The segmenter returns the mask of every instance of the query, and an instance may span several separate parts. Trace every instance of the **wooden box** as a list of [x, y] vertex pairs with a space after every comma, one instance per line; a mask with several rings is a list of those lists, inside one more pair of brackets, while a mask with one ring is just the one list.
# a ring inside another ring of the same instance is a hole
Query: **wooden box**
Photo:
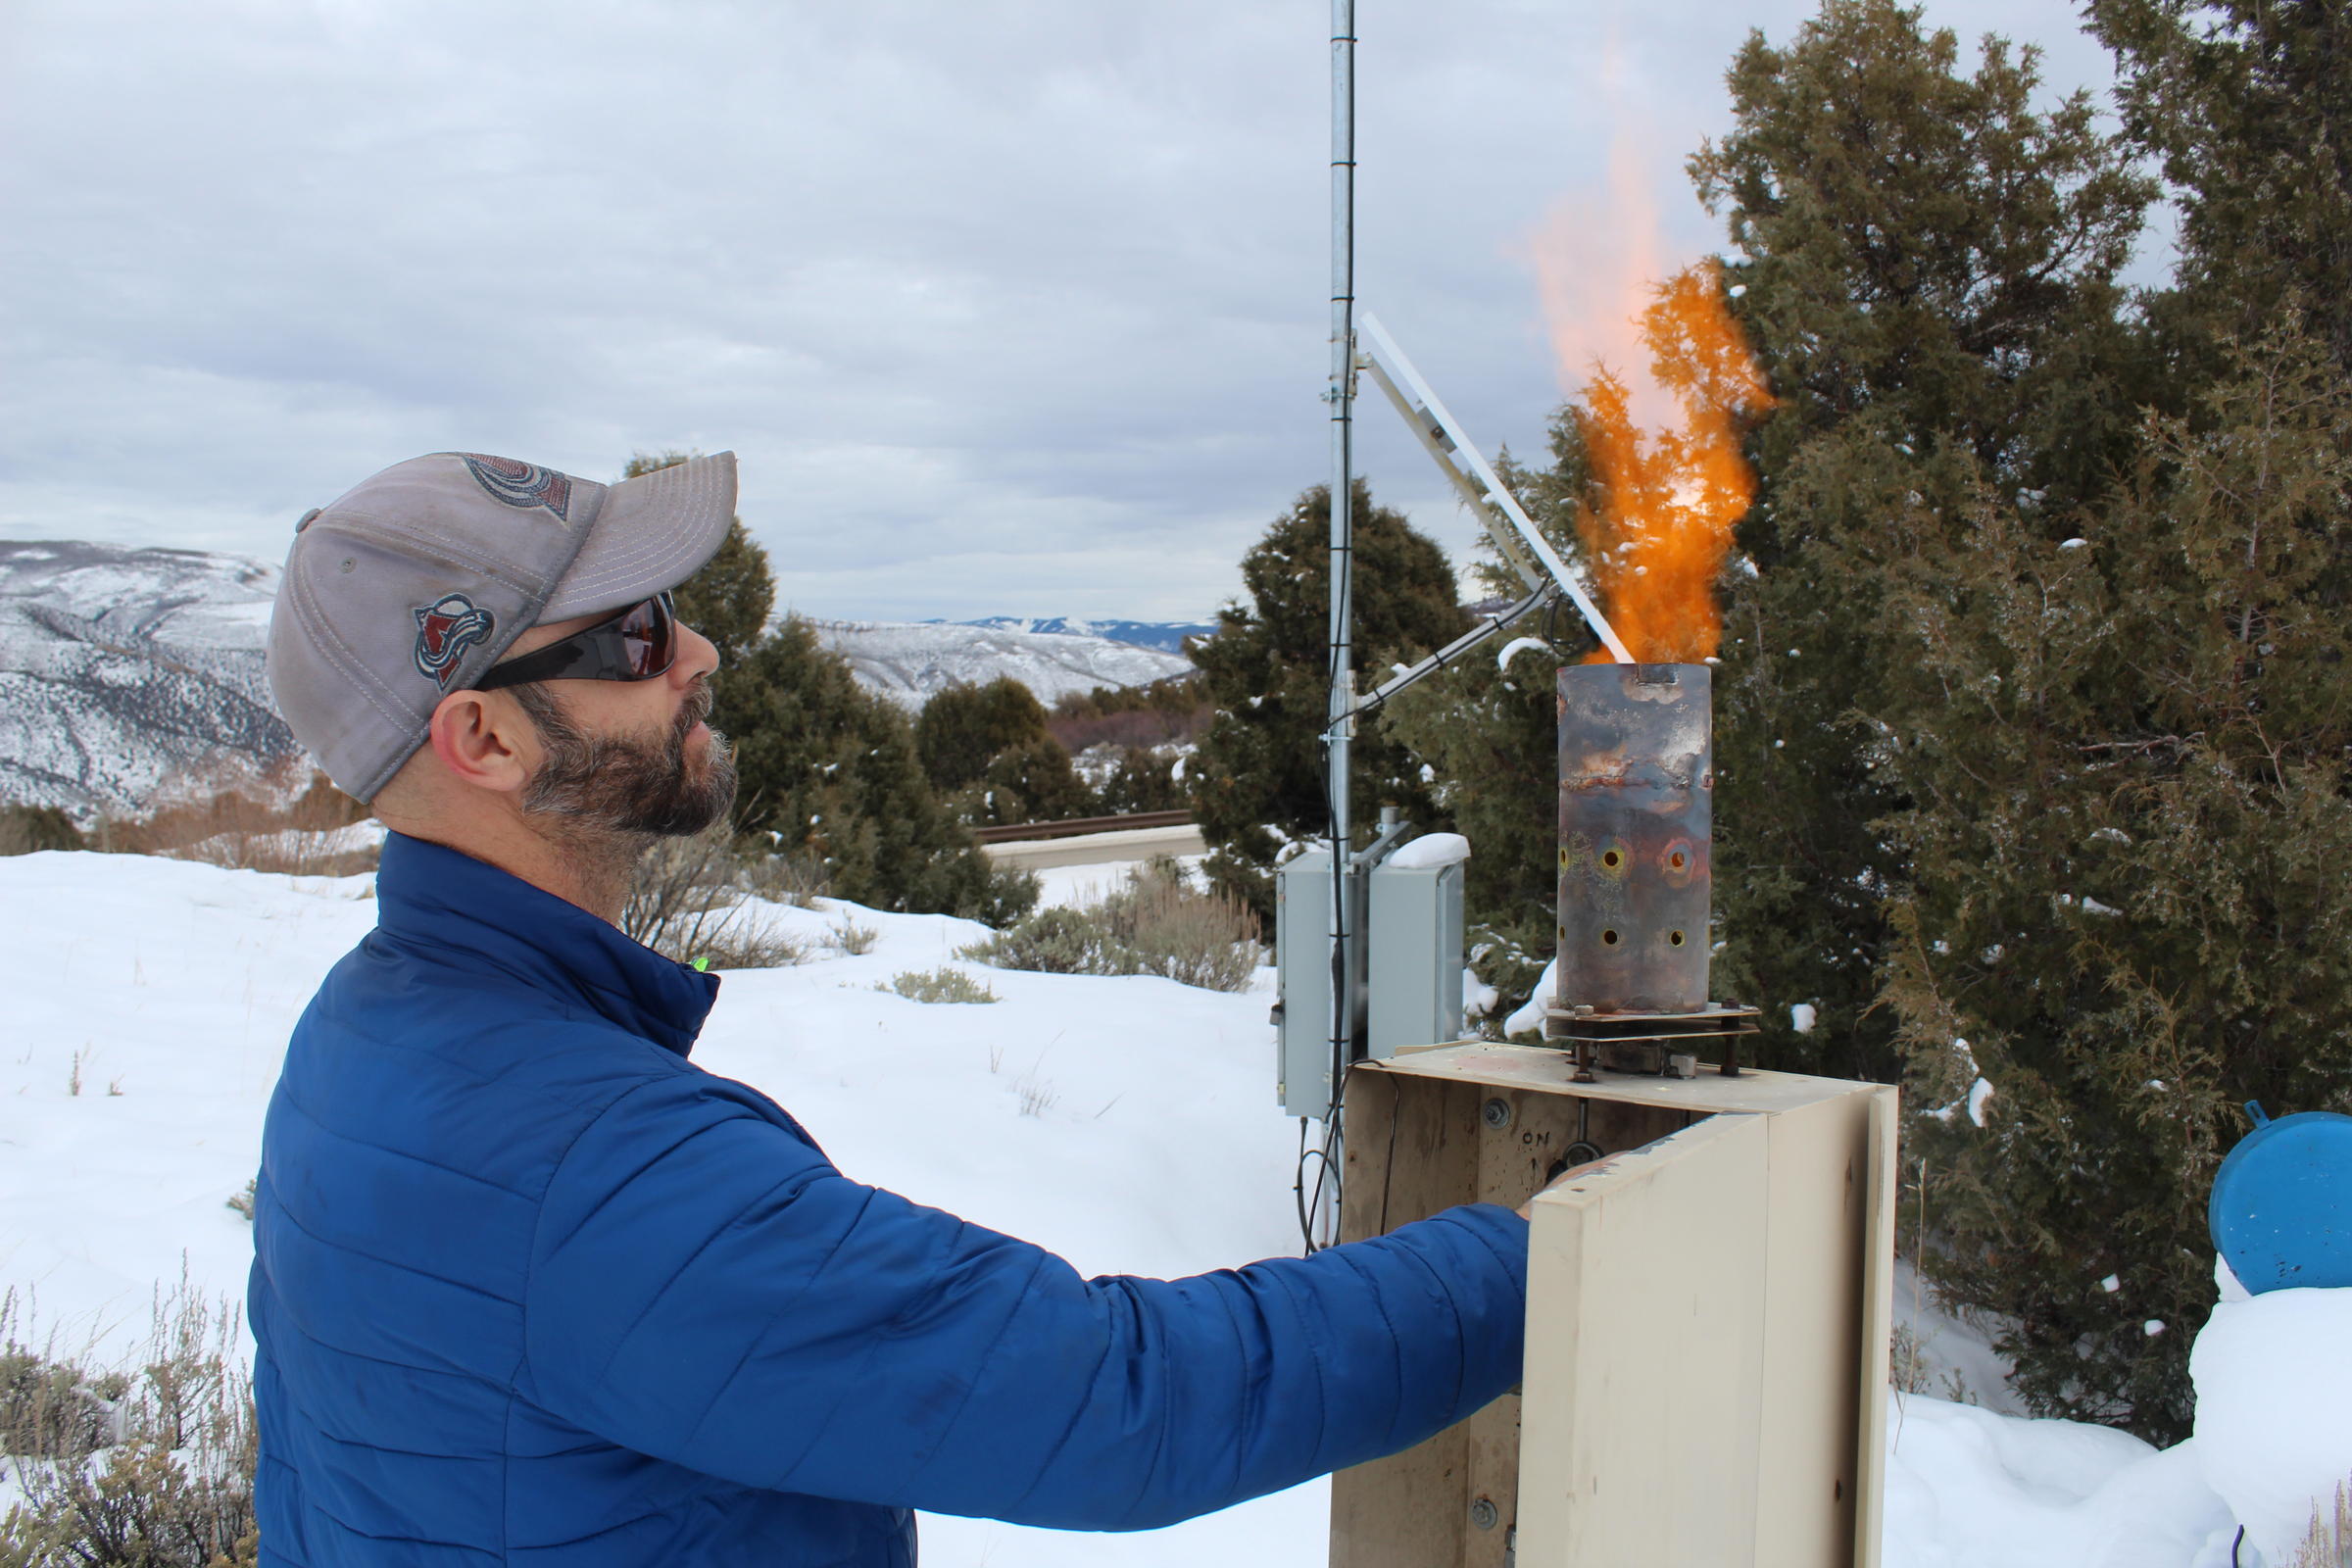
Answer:
[[1632, 1563], [1743, 1568], [1876, 1568], [1890, 1325], [1896, 1091], [1883, 1086], [1758, 1071], [1679, 1079], [1603, 1074], [1599, 1084], [1576, 1085], [1563, 1051], [1468, 1042], [1358, 1065], [1347, 1079], [1342, 1234], [1360, 1239], [1469, 1200], [1520, 1205], [1562, 1169], [1579, 1142], [1615, 1156], [1607, 1166], [1536, 1200], [1531, 1241], [1527, 1355], [1523, 1387], [1418, 1447], [1333, 1478], [1332, 1568], [1623, 1568]]

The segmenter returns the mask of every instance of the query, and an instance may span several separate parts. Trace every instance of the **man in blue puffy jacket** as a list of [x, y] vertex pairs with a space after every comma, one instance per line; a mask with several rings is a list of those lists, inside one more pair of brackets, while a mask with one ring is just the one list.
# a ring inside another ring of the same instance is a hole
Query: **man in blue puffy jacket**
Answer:
[[1081, 1278], [1055, 1255], [846, 1178], [774, 1102], [688, 1060], [719, 982], [626, 939], [612, 925], [644, 847], [718, 820], [735, 788], [725, 742], [705, 725], [714, 650], [671, 615], [667, 593], [717, 549], [735, 504], [732, 453], [605, 486], [508, 459], [442, 453], [393, 466], [299, 522], [270, 636], [269, 669], [282, 713], [324, 769], [386, 822], [375, 931], [332, 970], [296, 1029], [266, 1124], [250, 1296], [262, 1450], [257, 1494], [266, 1564], [911, 1565], [916, 1507], [1088, 1531], [1157, 1527], [1409, 1446], [1470, 1413], [1519, 1377], [1526, 1221], [1492, 1205], [1463, 1206], [1375, 1240], [1192, 1279]]

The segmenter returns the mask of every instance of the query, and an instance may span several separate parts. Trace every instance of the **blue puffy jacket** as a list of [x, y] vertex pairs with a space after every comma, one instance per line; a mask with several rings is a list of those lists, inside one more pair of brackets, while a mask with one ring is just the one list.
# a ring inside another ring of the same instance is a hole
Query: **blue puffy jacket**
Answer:
[[395, 834], [381, 859], [378, 929], [333, 969], [296, 1030], [266, 1122], [250, 1299], [262, 1446], [257, 1494], [266, 1564], [911, 1565], [915, 1507], [1089, 1531], [1161, 1526], [1407, 1446], [1468, 1414], [1518, 1379], [1522, 1345], [1526, 1226], [1506, 1209], [1466, 1206], [1370, 1242], [1190, 1279], [1082, 1278], [1054, 1254], [843, 1177], [777, 1104], [686, 1059], [718, 982], [648, 951], [577, 907], [460, 853]]

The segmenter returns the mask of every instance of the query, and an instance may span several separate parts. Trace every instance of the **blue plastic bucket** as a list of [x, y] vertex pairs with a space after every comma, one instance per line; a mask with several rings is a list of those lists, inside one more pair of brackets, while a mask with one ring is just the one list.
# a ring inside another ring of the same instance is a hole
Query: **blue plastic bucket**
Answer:
[[2209, 1227], [2216, 1249], [2250, 1295], [2290, 1288], [2352, 1287], [2352, 1115], [2307, 1111], [2271, 1120], [2256, 1102], [2245, 1106], [2257, 1125], [2226, 1157], [2216, 1178], [2208, 1204]]

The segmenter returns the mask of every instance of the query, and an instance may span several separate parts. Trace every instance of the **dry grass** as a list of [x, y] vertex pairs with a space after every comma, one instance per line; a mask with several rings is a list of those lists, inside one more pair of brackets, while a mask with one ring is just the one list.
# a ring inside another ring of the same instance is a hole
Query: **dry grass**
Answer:
[[1127, 885], [1093, 909], [1046, 908], [963, 952], [959, 956], [998, 966], [1050, 972], [1114, 975], [1156, 974], [1190, 985], [1230, 992], [1247, 991], [1262, 956], [1254, 914], [1235, 897], [1196, 888], [1174, 860], [1161, 858], [1130, 870]]
[[2338, 1484], [2334, 1494], [2331, 1510], [2315, 1507], [2311, 1527], [2289, 1568], [2352, 1568], [2352, 1482]]
[[261, 772], [228, 766], [183, 775], [167, 786], [144, 815], [100, 818], [84, 837], [87, 848], [110, 852], [166, 856], [233, 868], [301, 875], [343, 876], [374, 870], [379, 853], [377, 846], [350, 847], [343, 830], [368, 820], [368, 808], [298, 759], [287, 759]]
[[258, 1534], [253, 1507], [256, 1433], [250, 1385], [235, 1350], [242, 1334], [239, 1312], [197, 1296], [184, 1277], [176, 1291], [156, 1296], [150, 1341], [131, 1368], [95, 1371], [52, 1346], [33, 1350], [13, 1293], [0, 1298], [0, 1466], [23, 1498], [0, 1519], [0, 1568], [229, 1568], [258, 1561]]
[[748, 888], [759, 860], [733, 838], [730, 826], [723, 822], [694, 837], [659, 840], [639, 862], [637, 879], [618, 925], [625, 934], [671, 958], [717, 970], [782, 967], [807, 961], [807, 946], [762, 916]]
[[846, 956], [862, 956], [870, 953], [879, 940], [878, 928], [858, 924], [846, 913], [828, 929], [824, 940], [825, 946]]
[[1240, 900], [1222, 892], [1197, 890], [1173, 860], [1160, 858], [1131, 871], [1129, 887], [1107, 900], [1104, 906], [1114, 933], [1142, 957], [1145, 970], [1194, 986], [1229, 992], [1246, 991], [1262, 956], [1255, 916]]
[[1902, 1394], [1932, 1395], [1938, 1393], [1930, 1376], [1919, 1334], [1912, 1324], [1898, 1321], [1891, 1329], [1890, 1381], [1891, 1388]]
[[1014, 1086], [1018, 1099], [1020, 1113], [1026, 1116], [1039, 1117], [1058, 1103], [1058, 1092], [1052, 1084], [1032, 1071], [1016, 1081]]
[[922, 1004], [990, 1004], [1001, 1000], [987, 985], [958, 970], [943, 966], [931, 971], [902, 971], [886, 983], [877, 983], [876, 988]]
[[830, 878], [821, 857], [806, 852], [786, 854], [753, 852], [745, 856], [740, 870], [740, 883], [749, 892], [771, 903], [786, 904], [803, 908], [814, 908], [818, 900], [830, 894]]

